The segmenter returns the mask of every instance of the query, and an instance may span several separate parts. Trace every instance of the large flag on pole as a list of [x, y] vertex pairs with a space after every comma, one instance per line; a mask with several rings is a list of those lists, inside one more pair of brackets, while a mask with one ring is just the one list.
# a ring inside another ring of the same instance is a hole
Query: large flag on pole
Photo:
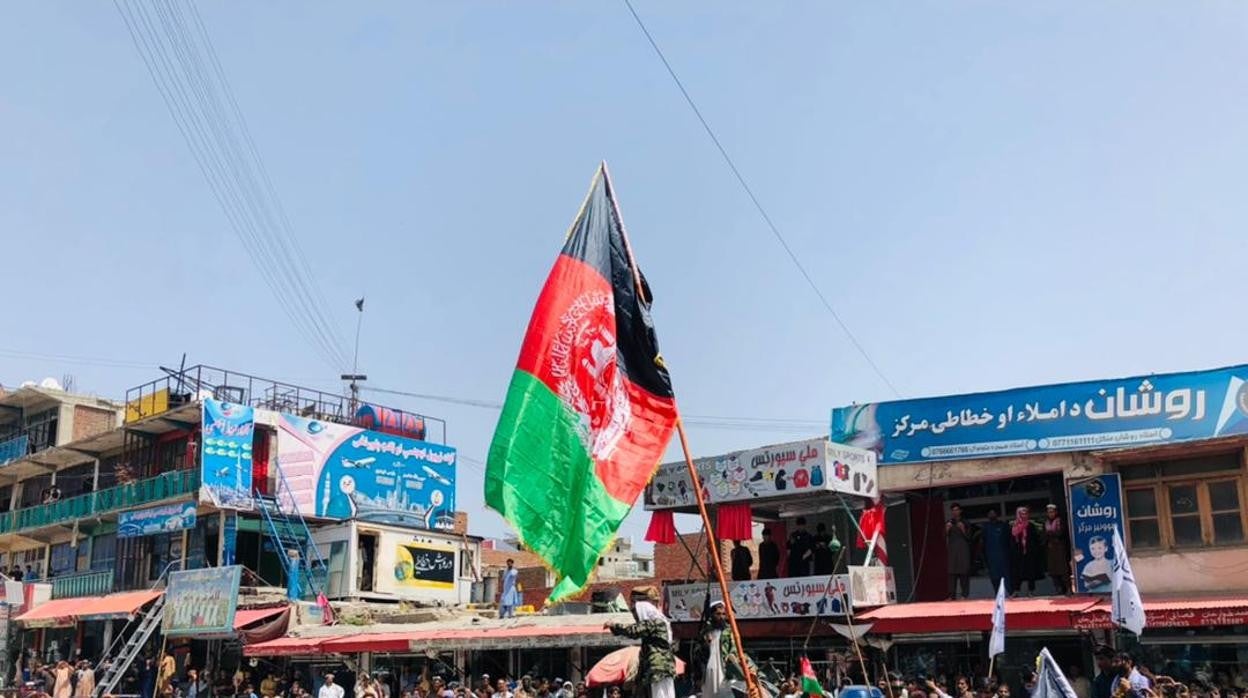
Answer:
[[1031, 698], [1077, 698], [1077, 695], [1069, 682], [1054, 659], [1046, 648], [1042, 648], [1037, 659], [1036, 681], [1035, 686], [1031, 694]]
[[1136, 635], [1141, 635], [1146, 623], [1145, 612], [1141, 597], [1132, 572], [1124, 543], [1116, 526], [1113, 535], [1113, 571], [1111, 603], [1113, 622], [1118, 626], [1127, 628]]
[[554, 602], [580, 591], [589, 581], [600, 555], [611, 545], [622, 522], [657, 467], [675, 426], [676, 408], [669, 375], [661, 359], [649, 311], [650, 291], [634, 262], [604, 162], [599, 169], [536, 303], [489, 452], [485, 480], [485, 503], [503, 515], [525, 545], [555, 571], [559, 579], [549, 598]]
[[1006, 617], [1005, 607], [1006, 603], [1006, 595], [1005, 580], [1001, 579], [994, 606], [992, 620], [992, 629], [989, 646], [989, 654], [990, 658], [1003, 653], [1005, 649]]

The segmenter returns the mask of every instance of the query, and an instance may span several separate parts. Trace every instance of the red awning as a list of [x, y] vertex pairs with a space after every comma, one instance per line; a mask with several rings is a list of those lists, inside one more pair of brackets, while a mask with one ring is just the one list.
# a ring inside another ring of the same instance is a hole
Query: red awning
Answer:
[[328, 653], [382, 652], [399, 652], [418, 651], [425, 643], [447, 649], [471, 649], [504, 648], [525, 646], [542, 647], [566, 647], [588, 645], [625, 645], [600, 626], [574, 626], [543, 626], [487, 627], [464, 629], [446, 629], [404, 632], [362, 634], [331, 639], [324, 642], [321, 649]]
[[283, 613], [289, 607], [285, 606], [280, 607], [259, 609], [238, 609], [235, 614], [234, 627], [236, 630]]
[[[991, 631], [994, 599], [983, 599], [886, 605], [856, 616], [855, 622], [873, 624], [872, 633], [893, 634]], [[1006, 604], [1009, 627], [1013, 630], [1073, 629], [1075, 617], [1101, 602], [1099, 597], [1074, 596], [1068, 597], [1009, 599]]]
[[147, 590], [118, 593], [99, 597], [59, 599], [46, 602], [17, 617], [15, 620], [31, 627], [46, 627], [62, 625], [71, 625], [80, 620], [100, 620], [129, 617], [145, 605], [159, 597], [163, 592]]
[[293, 637], [282, 637], [270, 641], [246, 645], [243, 653], [248, 656], [310, 655], [322, 653], [321, 644], [329, 638], [323, 637], [309, 637], [305, 638]]
[[[1248, 595], [1187, 598], [1143, 598], [1147, 627], [1183, 627], [1248, 625]], [[1104, 598], [1075, 619], [1075, 627], [1082, 630], [1107, 628], [1111, 627], [1109, 598]]]
[[479, 628], [437, 629], [397, 632], [386, 632], [304, 638], [285, 637], [245, 646], [244, 654], [248, 656], [272, 656], [290, 654], [348, 654], [362, 652], [381, 652], [402, 653], [423, 651], [426, 647], [442, 649], [476, 649], [532, 647], [621, 646], [629, 641], [617, 638], [600, 626], [585, 625], [561, 626], [543, 626], [523, 625], [508, 627], [483, 626]]

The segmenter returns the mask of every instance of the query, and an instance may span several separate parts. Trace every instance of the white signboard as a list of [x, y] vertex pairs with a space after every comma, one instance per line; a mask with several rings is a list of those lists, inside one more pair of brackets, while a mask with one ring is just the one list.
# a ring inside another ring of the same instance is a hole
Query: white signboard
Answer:
[[[832, 443], [824, 439], [812, 439], [741, 451], [695, 460], [707, 503], [720, 503], [789, 497], [824, 491], [874, 498], [878, 496], [877, 457], [873, 451]], [[682, 508], [696, 503], [686, 464], [681, 461], [661, 465], [645, 492], [645, 507], [650, 510]]]
[[896, 585], [892, 567], [866, 566], [849, 566], [849, 584], [852, 601], [854, 608], [859, 608], [886, 605], [896, 603]]
[[[744, 620], [759, 619], [796, 618], [818, 616], [844, 616], [846, 609], [849, 575], [821, 576], [730, 582], [729, 589], [736, 618]], [[708, 592], [712, 600], [720, 600], [722, 596], [717, 581], [666, 586], [668, 614], [673, 621], [700, 621]]]

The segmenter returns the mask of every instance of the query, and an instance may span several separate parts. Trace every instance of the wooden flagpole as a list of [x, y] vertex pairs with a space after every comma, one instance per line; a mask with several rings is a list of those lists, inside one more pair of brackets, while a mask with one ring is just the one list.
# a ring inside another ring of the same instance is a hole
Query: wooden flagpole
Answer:
[[[755, 677], [750, 671], [743, 647], [743, 638], [739, 630], [720, 555], [711, 555], [713, 565], [721, 592], [730, 627], [736, 641], [735, 646], [738, 660], [746, 682], [748, 695], [752, 698], [761, 698], [762, 694], [756, 682]], [[676, 426], [687, 467], [703, 524], [709, 536], [714, 535], [712, 530], [708, 512], [702, 491], [702, 484], [693, 461], [683, 423], [678, 415]]]
[[[731, 630], [733, 634], [737, 657], [746, 683], [749, 698], [763, 698], [755, 676], [750, 672], [746, 655], [743, 648], [743, 638], [739, 630], [721, 559], [718, 553], [711, 556]], [[700, 477], [694, 464], [683, 423], [678, 410], [675, 424], [705, 532], [712, 543], [710, 549], [717, 553], [719, 549], [713, 538], [714, 534], [705, 501]], [[639, 304], [647, 303], [644, 286], [632, 250], [613, 189], [606, 163], [602, 161], [599, 172], [602, 177], [619, 226], [638, 298]], [[659, 357], [655, 357], [657, 363], [663, 360]]]

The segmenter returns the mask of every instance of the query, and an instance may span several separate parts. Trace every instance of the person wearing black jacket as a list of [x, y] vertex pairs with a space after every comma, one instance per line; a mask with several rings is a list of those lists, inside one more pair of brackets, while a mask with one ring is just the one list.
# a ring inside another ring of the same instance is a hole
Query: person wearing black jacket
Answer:
[[735, 540], [731, 553], [731, 576], [734, 581], [747, 581], [751, 579], [751, 568], [753, 564], [753, 558], [748, 548], [745, 547], [740, 540]]
[[767, 528], [762, 529], [762, 541], [759, 545], [759, 567], [756, 579], [774, 579], [779, 577], [780, 550], [778, 545], [771, 538], [771, 531]]

